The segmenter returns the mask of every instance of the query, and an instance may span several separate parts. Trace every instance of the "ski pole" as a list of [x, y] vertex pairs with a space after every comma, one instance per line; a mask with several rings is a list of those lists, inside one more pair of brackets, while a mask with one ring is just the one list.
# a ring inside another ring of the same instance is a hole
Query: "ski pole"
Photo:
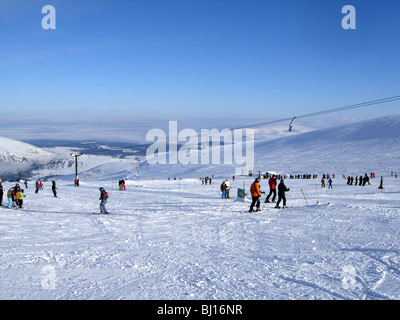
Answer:
[[301, 191], [305, 200], [305, 201], [308, 206], [308, 202], [305, 196], [303, 189], [301, 189]]

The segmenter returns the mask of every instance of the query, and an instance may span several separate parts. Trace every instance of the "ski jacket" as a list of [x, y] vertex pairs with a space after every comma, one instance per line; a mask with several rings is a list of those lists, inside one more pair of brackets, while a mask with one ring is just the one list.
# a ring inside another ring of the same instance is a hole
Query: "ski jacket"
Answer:
[[285, 192], [290, 190], [285, 186], [284, 182], [281, 182], [278, 186], [278, 195], [285, 195]]
[[251, 185], [250, 190], [250, 192], [252, 197], [259, 197], [261, 196], [259, 184], [256, 182], [255, 182]]
[[272, 189], [276, 189], [277, 184], [276, 177], [271, 177], [269, 180], [269, 188]]
[[101, 190], [100, 199], [100, 200], [104, 202], [105, 201], [107, 201], [106, 191], [104, 189], [102, 192]]

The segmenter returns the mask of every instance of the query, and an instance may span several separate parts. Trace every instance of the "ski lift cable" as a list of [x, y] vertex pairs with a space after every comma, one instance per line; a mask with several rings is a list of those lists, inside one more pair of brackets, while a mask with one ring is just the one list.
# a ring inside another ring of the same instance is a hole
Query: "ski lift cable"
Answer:
[[[246, 129], [260, 127], [264, 127], [273, 124], [283, 122], [291, 121], [289, 127], [289, 132], [291, 131], [290, 127], [293, 123], [295, 119], [299, 119], [311, 117], [337, 112], [353, 109], [376, 105], [400, 100], [400, 95], [379, 99], [351, 105], [335, 108], [319, 111], [302, 115], [274, 120], [258, 123], [229, 129], [231, 130]], [[192, 137], [200, 138], [203, 134], [197, 134]], [[159, 141], [160, 142], [166, 142], [169, 140], [167, 139]]]
[[400, 95], [376, 100], [370, 101], [346, 106], [335, 108], [325, 110], [306, 114], [293, 117], [274, 120], [259, 123], [240, 127], [233, 129], [242, 129], [265, 126], [276, 123], [281, 122], [291, 121], [291, 125], [295, 119], [299, 119], [322, 115], [330, 113], [338, 112], [353, 109], [364, 107], [381, 104], [400, 100]]

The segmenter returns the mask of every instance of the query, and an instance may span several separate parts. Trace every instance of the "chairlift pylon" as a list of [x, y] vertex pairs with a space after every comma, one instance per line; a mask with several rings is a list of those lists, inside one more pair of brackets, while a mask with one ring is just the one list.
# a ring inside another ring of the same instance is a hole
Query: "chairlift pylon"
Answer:
[[294, 117], [293, 118], [290, 123], [289, 126], [289, 132], [292, 132], [293, 128], [293, 122], [296, 118], [296, 116]]

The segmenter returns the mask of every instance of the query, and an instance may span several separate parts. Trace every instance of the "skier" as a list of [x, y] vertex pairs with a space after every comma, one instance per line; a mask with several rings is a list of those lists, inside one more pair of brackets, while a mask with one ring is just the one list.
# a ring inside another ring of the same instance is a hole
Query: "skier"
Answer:
[[230, 184], [228, 178], [227, 178], [225, 182], [226, 191], [225, 196], [225, 198], [230, 198], [229, 193], [231, 186], [230, 188]]
[[381, 176], [380, 185], [378, 188], [379, 189], [383, 189], [383, 176]]
[[365, 173], [365, 175], [363, 185], [365, 186], [367, 182], [369, 186], [370, 184], [369, 179], [370, 181], [370, 179], [367, 173]]
[[23, 193], [24, 193], [24, 189], [20, 190], [16, 193], [16, 203], [19, 208], [22, 209], [23, 202], [23, 198], [25, 197]]
[[100, 205], [100, 214], [108, 214], [107, 210], [106, 209], [105, 204], [107, 203], [108, 195], [108, 194], [102, 186], [100, 189], [99, 187], [100, 193], [101, 191], [99, 200], [101, 200]]
[[321, 188], [325, 188], [325, 178], [322, 178], [321, 183]]
[[252, 201], [249, 212], [254, 212], [254, 206], [258, 207], [257, 208], [257, 212], [261, 211], [260, 208], [260, 200], [261, 195], [259, 183], [260, 179], [258, 178], [256, 178], [250, 188], [250, 192], [252, 197]]
[[275, 174], [273, 174], [270, 178], [268, 182], [269, 184], [270, 191], [265, 201], [265, 203], [269, 203], [270, 202], [269, 199], [272, 194], [273, 194], [272, 201], [272, 203], [275, 203], [276, 193], [276, 189], [277, 183]]
[[52, 189], [54, 197], [57, 197], [57, 195], [56, 188], [57, 190], [56, 186], [56, 182], [54, 181], [52, 181]]
[[222, 193], [221, 198], [225, 198], [226, 192], [226, 185], [224, 180], [223, 183], [221, 185], [221, 191]]
[[1, 179], [0, 181], [0, 206], [2, 206], [3, 196], [4, 192], [3, 187], [1, 183]]
[[332, 180], [333, 179], [329, 178], [328, 183], [328, 188], [332, 188]]
[[14, 189], [10, 188], [7, 193], [8, 203], [8, 208], [11, 209], [12, 209], [13, 205], [13, 190]]
[[283, 200], [283, 208], [286, 208], [286, 199], [285, 192], [290, 191], [290, 189], [285, 186], [284, 181], [285, 180], [281, 179], [279, 184], [278, 187], [278, 201], [275, 207], [276, 208], [280, 208], [280, 206], [279, 205], [281, 200]]

